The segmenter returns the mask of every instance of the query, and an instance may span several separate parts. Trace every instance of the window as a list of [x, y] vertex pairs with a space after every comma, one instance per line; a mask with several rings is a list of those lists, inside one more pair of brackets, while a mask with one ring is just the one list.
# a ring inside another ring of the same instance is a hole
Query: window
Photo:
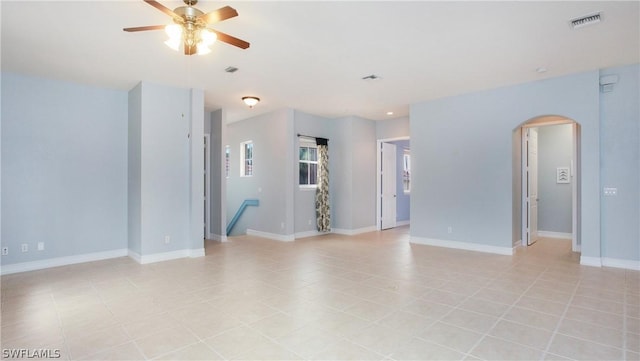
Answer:
[[229, 176], [230, 166], [230, 147], [231, 146], [227, 145], [225, 147], [225, 175], [228, 179]]
[[404, 193], [410, 193], [411, 172], [410, 151], [405, 149], [403, 155], [403, 189]]
[[299, 184], [301, 188], [317, 188], [318, 172], [318, 152], [315, 143], [308, 143], [306, 144], [301, 144], [299, 151]]
[[248, 141], [241, 143], [241, 156], [240, 175], [244, 177], [253, 175], [253, 145], [252, 141]]

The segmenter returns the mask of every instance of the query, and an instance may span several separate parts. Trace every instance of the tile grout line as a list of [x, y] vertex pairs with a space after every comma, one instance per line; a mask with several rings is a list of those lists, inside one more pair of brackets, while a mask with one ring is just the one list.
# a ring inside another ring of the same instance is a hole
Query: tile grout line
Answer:
[[[545, 270], [540, 272], [540, 273], [528, 287], [523, 291], [522, 291], [520, 295], [507, 309], [493, 324], [480, 338], [469, 350], [466, 355], [468, 357], [476, 357], [471, 354], [473, 350], [481, 344], [484, 339], [488, 336], [490, 336], [489, 333], [496, 327], [498, 323], [504, 320], [504, 315], [511, 311], [515, 306], [524, 296], [536, 283], [549, 268], [550, 267], [546, 267]], [[543, 350], [541, 357], [546, 353]]]
[[[559, 333], [559, 330], [562, 324], [565, 319], [569, 309], [577, 293], [577, 291], [582, 283], [582, 277], [580, 277], [573, 291], [571, 296], [568, 301], [563, 312], [560, 316], [558, 323], [554, 329], [545, 349], [543, 356], [550, 352], [551, 346], [556, 337]], [[564, 354], [563, 357], [567, 357]]]

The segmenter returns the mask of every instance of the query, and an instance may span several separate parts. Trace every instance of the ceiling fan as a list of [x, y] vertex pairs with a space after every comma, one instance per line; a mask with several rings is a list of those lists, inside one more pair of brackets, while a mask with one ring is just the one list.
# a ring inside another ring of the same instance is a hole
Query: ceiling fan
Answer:
[[239, 15], [233, 7], [226, 6], [211, 12], [205, 13], [194, 7], [198, 0], [183, 0], [186, 6], [182, 6], [172, 10], [154, 0], [143, 0], [148, 4], [168, 15], [172, 18], [174, 24], [166, 25], [157, 25], [126, 28], [122, 29], [127, 32], [133, 32], [164, 29], [169, 37], [165, 44], [178, 52], [182, 47], [185, 55], [204, 54], [211, 52], [209, 47], [216, 39], [234, 46], [245, 49], [251, 45], [245, 41], [216, 30], [207, 28], [208, 24], [220, 22]]

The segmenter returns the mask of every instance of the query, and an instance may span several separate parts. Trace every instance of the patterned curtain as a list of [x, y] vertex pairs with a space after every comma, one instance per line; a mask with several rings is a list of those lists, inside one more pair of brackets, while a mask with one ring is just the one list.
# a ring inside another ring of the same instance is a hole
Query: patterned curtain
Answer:
[[329, 187], [328, 155], [328, 140], [323, 138], [317, 138], [316, 142], [318, 146], [319, 156], [319, 173], [318, 186], [316, 192], [316, 216], [317, 230], [321, 232], [328, 232], [331, 230], [330, 221]]

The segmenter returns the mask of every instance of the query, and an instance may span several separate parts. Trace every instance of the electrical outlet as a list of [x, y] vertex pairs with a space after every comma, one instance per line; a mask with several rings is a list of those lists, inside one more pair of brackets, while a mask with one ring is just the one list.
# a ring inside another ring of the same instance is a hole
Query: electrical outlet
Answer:
[[45, 249], [44, 244], [44, 242], [38, 242], [37, 245], [37, 250], [40, 251], [44, 250]]
[[9, 251], [8, 247], [2, 247], [2, 256], [7, 256], [9, 252]]
[[164, 240], [165, 244], [169, 244], [171, 240], [170, 236], [169, 235], [165, 235]]
[[24, 243], [21, 246], [21, 251], [24, 252], [28, 252], [29, 249], [28, 244]]
[[453, 233], [453, 229], [452, 226], [448, 226], [447, 231], [449, 234]]

